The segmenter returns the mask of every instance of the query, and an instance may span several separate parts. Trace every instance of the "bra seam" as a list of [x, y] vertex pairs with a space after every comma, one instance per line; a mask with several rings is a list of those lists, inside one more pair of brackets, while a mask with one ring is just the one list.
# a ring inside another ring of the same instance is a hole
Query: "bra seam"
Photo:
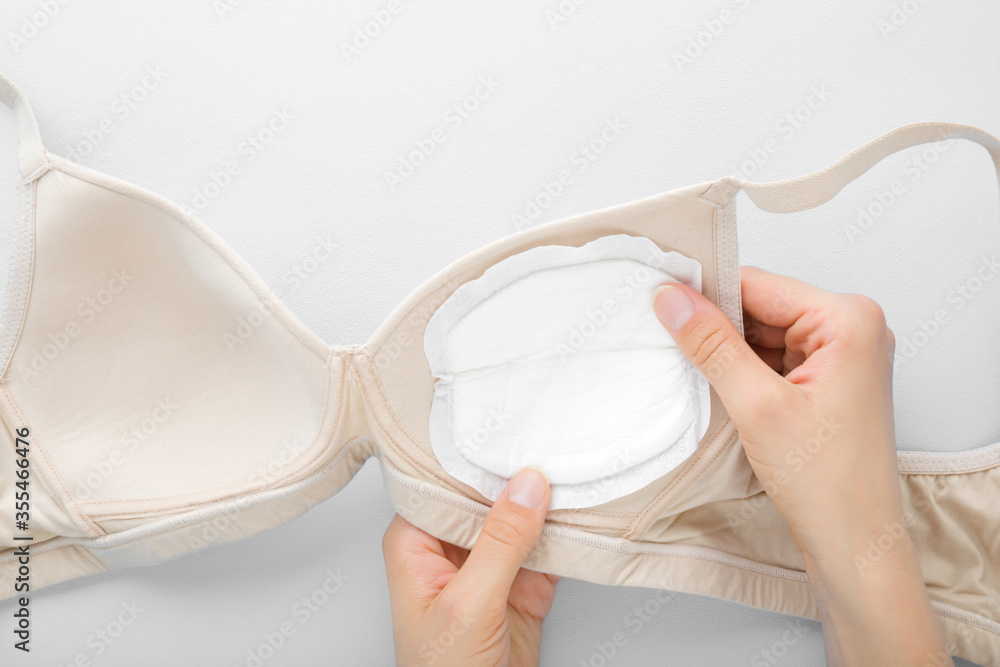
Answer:
[[[213, 520], [219, 516], [239, 514], [250, 509], [293, 496], [316, 483], [340, 465], [350, 451], [360, 444], [373, 444], [373, 439], [366, 436], [355, 436], [348, 441], [338, 454], [326, 464], [298, 482], [283, 488], [271, 489], [216, 503], [211, 509], [216, 510], [194, 520], [186, 521], [182, 518], [200, 510], [192, 510], [183, 514], [164, 518], [146, 525], [139, 526], [114, 533], [91, 537], [60, 537], [45, 541], [32, 548], [33, 554], [74, 546], [90, 551], [92, 546], [87, 542], [97, 542], [102, 539], [111, 544], [93, 544], [96, 549], [113, 549], [177, 530]], [[10, 555], [0, 555], [0, 565], [11, 561], [15, 556], [12, 546], [3, 553], [10, 551]], [[247, 505], [230, 512], [225, 506], [250, 501]], [[159, 523], [177, 523], [178, 525], [159, 529]], [[124, 540], [121, 536], [134, 531], [139, 536], [134, 538], [129, 534]], [[259, 497], [268, 494], [274, 496], [256, 501], [255, 496]]]
[[[738, 250], [738, 239], [735, 226], [734, 202], [730, 201], [725, 206], [716, 208], [713, 215], [714, 238], [713, 243], [716, 255], [716, 282], [719, 307], [735, 325], [741, 336], [744, 336], [744, 325], [742, 316], [741, 287]], [[736, 284], [736, 294], [730, 292], [727, 286]]]
[[[11, 339], [3, 364], [3, 369], [0, 373], [0, 380], [4, 382], [15, 352], [19, 345], [33, 286], [35, 243], [35, 228], [37, 179], [18, 186], [19, 209], [16, 234], [6, 290], [2, 319], [3, 337]], [[11, 296], [16, 296], [16, 305]], [[15, 295], [15, 289], [21, 290]], [[4, 348], [8, 347], [5, 339]]]
[[[193, 509], [199, 507], [241, 498], [258, 492], [272, 490], [279, 487], [280, 482], [301, 472], [323, 456], [327, 452], [327, 447], [318, 452], [307, 462], [302, 464], [297, 468], [297, 472], [289, 473], [271, 483], [269, 489], [251, 490], [246, 490], [225, 495], [210, 500], [169, 507], [165, 509], [151, 510], [140, 512], [116, 513], [103, 515], [99, 513], [88, 513], [92, 517], [106, 517], [121, 516], [125, 518], [134, 518], [159, 513]], [[333, 371], [329, 358], [326, 367], [326, 387], [324, 399], [324, 410], [319, 421], [319, 430], [311, 443], [315, 445], [320, 439], [327, 426], [327, 415], [329, 408]], [[338, 403], [336, 419], [331, 423], [335, 433], [337, 425], [342, 417], [345, 398], [344, 386], [346, 379], [346, 374], [341, 372], [340, 389], [340, 399]], [[115, 503], [131, 503], [146, 502], [150, 499], [117, 499], [86, 502], [86, 506]], [[331, 459], [336, 458], [339, 452], [333, 455]]]
[[[643, 511], [636, 515], [623, 532], [623, 537], [630, 539], [636, 534], [646, 521], [662, 504], [665, 498], [669, 496], [683, 482], [692, 474], [691, 470], [707, 457], [705, 468], [710, 465], [721, 455], [722, 445], [715, 445], [716, 441], [726, 429], [725, 416], [723, 423], [720, 427], [719, 431], [709, 444], [706, 451], [697, 452], [689, 458], [686, 464], [675, 478], [653, 498]], [[712, 245], [715, 249], [716, 266], [713, 272], [716, 296], [720, 295], [718, 243], [718, 218], [720, 207], [713, 207], [712, 230]]]
[[[257, 288], [237, 264], [202, 234], [203, 230], [215, 234], [209, 227], [193, 216], [184, 211], [184, 216], [179, 216], [161, 202], [141, 197], [105, 183], [98, 182], [91, 177], [67, 171], [63, 165], [53, 162], [53, 169], [71, 178], [75, 178], [95, 186], [152, 206], [166, 214], [192, 233], [234, 272], [262, 305], [275, 303], [285, 310], [289, 316], [293, 316], [287, 305], [275, 296], [271, 290], [249, 265], [245, 266], [246, 271], [262, 283], [261, 287], [267, 292], [264, 296], [259, 293]], [[327, 349], [322, 353], [289, 326], [285, 319], [286, 313], [282, 311], [280, 315], [276, 316], [283, 329], [319, 358], [326, 360], [330, 346], [316, 336], [320, 343]], [[165, 199], [172, 206], [180, 207], [176, 203], [154, 192], [149, 192], [156, 197]], [[225, 247], [226, 251], [230, 250], [220, 235], [219, 240]], [[246, 262], [234, 252], [234, 256], [241, 262]], [[127, 184], [131, 187], [141, 189], [139, 185]], [[101, 173], [105, 177], [110, 179], [115, 177]], [[200, 224], [205, 230], [196, 229]], [[303, 329], [309, 329], [300, 323]]]
[[934, 475], [969, 474], [991, 470], [1000, 466], [1000, 442], [974, 449], [955, 452], [926, 452], [914, 450], [902, 450], [897, 452], [899, 475]]
[[[108, 534], [86, 514], [79, 505], [74, 497], [69, 493], [61, 476], [51, 463], [44, 444], [44, 438], [40, 438], [38, 433], [34, 432], [32, 436], [34, 440], [33, 450], [41, 455], [42, 468], [44, 468], [43, 481], [48, 477], [58, 485], [58, 489], [49, 489], [52, 491], [61, 492], [63, 508], [68, 512], [71, 517], [75, 516], [77, 523], [77, 527], [88, 533], [92, 532], [99, 536]], [[0, 386], [8, 405], [17, 418], [26, 424], [27, 420], [15, 399], [7, 382], [2, 382]], [[47, 484], [51, 487], [51, 481]], [[53, 500], [60, 500], [58, 497]]]
[[731, 442], [735, 433], [734, 429], [730, 432], [731, 421], [727, 417], [716, 435], [708, 443], [701, 457], [691, 461], [691, 465], [687, 467], [658, 494], [643, 511], [639, 513], [622, 536], [631, 540], [639, 533], [643, 533], [649, 528], [649, 524], [660, 518], [659, 511], [666, 498], [675, 492], [679, 493], [687, 489], [693, 481], [693, 468], [704, 460], [704, 466], [700, 469], [704, 471], [720, 457], [725, 447]]
[[[996, 622], [984, 617], [977, 613], [968, 611], [947, 603], [931, 600], [931, 606], [939, 609], [938, 614], [951, 620], [980, 628], [984, 631], [1000, 636], [1000, 623]], [[992, 626], [996, 626], [995, 630]]]
[[[391, 408], [377, 375], [369, 368], [364, 372], [357, 368], [357, 356], [352, 356], [352, 364], [359, 375], [359, 383], [364, 403], [370, 407], [373, 407], [369, 401], [369, 393], [366, 386], [366, 376], [375, 384], [375, 388], [382, 403], [381, 411], [388, 415], [392, 423], [401, 433], [406, 434]], [[410, 463], [438, 482], [456, 492], [456, 488], [451, 486], [447, 481], [443, 479], [400, 447], [398, 440], [386, 432], [385, 436]], [[366, 368], [371, 360], [369, 351], [362, 345], [357, 353], [365, 358]], [[373, 411], [372, 418], [381, 426], [381, 422], [378, 416]], [[414, 445], [423, 451], [419, 444], [411, 440]]]

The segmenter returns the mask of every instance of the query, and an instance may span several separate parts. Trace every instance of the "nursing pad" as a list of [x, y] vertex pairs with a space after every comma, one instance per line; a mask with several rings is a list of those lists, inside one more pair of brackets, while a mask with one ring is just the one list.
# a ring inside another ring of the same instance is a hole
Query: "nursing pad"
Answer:
[[446, 472], [494, 501], [515, 472], [527, 465], [538, 465], [551, 481], [551, 509], [593, 506], [638, 490], [678, 466], [694, 452], [710, 421], [709, 382], [685, 357], [657, 319], [651, 305], [654, 289], [667, 282], [679, 282], [701, 291], [701, 263], [675, 251], [665, 252], [648, 238], [618, 234], [599, 238], [580, 247], [545, 245], [512, 256], [488, 268], [482, 276], [459, 287], [432, 316], [425, 331], [424, 348], [435, 383], [429, 423], [432, 450]]

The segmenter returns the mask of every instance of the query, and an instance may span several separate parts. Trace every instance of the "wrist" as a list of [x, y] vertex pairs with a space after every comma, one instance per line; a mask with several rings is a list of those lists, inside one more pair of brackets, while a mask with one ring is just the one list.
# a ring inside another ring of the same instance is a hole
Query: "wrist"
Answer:
[[875, 576], [892, 569], [889, 565], [909, 562], [916, 563], [916, 551], [907, 529], [905, 515], [901, 511], [869, 512], [860, 517], [856, 514], [849, 516], [837, 516], [834, 511], [824, 512], [821, 530], [812, 525], [807, 531], [798, 531], [792, 527], [793, 538], [803, 557], [807, 570], [825, 579], [835, 580], [839, 577], [854, 578], [867, 575]]

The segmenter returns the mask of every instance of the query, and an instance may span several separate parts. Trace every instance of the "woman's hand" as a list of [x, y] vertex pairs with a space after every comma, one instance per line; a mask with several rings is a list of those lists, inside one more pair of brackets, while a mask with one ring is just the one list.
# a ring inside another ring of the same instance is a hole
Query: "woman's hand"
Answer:
[[[905, 526], [895, 449], [892, 403], [892, 360], [895, 340], [877, 303], [860, 295], [831, 293], [799, 281], [746, 266], [741, 274], [746, 341], [722, 312], [704, 296], [686, 286], [674, 284], [658, 288], [654, 298], [654, 311], [685, 354], [711, 382], [733, 420], [750, 464], [771, 500], [790, 526], [818, 602], [831, 665], [898, 665], [951, 664], [924, 587], [914, 547]], [[872, 542], [885, 547], [876, 561], [866, 557]]]
[[390, 593], [397, 664], [404, 667], [415, 665], [538, 665], [542, 623], [551, 606], [558, 577], [520, 568], [522, 563], [534, 547], [540, 535], [550, 497], [548, 483], [540, 472], [527, 467], [514, 476], [494, 503], [471, 552], [437, 540], [397, 515], [390, 524], [382, 542]]

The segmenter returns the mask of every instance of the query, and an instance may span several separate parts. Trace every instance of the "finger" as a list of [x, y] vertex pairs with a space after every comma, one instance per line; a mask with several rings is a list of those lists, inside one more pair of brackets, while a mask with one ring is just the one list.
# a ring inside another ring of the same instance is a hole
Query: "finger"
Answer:
[[539, 470], [529, 467], [517, 472], [494, 503], [465, 563], [450, 585], [464, 591], [472, 591], [481, 604], [505, 605], [513, 582], [524, 561], [539, 539], [550, 499], [550, 489], [546, 478]]
[[888, 343], [888, 356], [890, 369], [890, 373], [893, 369], [895, 356], [895, 349], [896, 345], [895, 336], [890, 327], [886, 327], [886, 331]]
[[413, 525], [397, 514], [390, 523], [383, 537], [382, 545], [388, 583], [391, 591], [398, 595], [403, 603], [428, 603], [442, 584], [435, 585], [435, 580], [447, 574], [441, 567], [429, 567], [427, 563], [434, 563], [447, 557], [442, 543], [431, 535]]
[[791, 326], [805, 314], [825, 304], [832, 304], [841, 295], [823, 290], [817, 287], [790, 277], [772, 273], [754, 266], [743, 266], [741, 270], [741, 287], [743, 308], [752, 318], [765, 325], [785, 329]]
[[737, 423], [749, 417], [748, 401], [761, 396], [771, 396], [786, 389], [784, 380], [756, 355], [726, 315], [702, 294], [685, 285], [675, 283], [658, 287], [654, 294], [653, 306], [657, 316], [676, 342], [680, 350], [706, 377], [715, 389], [730, 414]]

